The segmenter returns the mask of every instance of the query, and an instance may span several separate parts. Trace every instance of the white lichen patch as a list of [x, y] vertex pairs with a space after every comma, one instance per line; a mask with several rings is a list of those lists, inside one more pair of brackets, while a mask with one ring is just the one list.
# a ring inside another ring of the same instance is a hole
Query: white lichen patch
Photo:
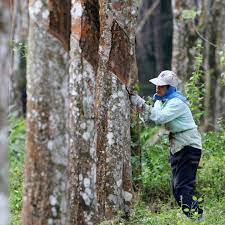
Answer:
[[74, 89], [73, 88], [70, 92], [71, 95], [76, 96], [78, 95], [77, 91]]
[[43, 6], [43, 2], [40, 0], [36, 0], [33, 5], [31, 5], [29, 10], [30, 14], [32, 11], [34, 14], [38, 14], [41, 10], [41, 9]]
[[117, 93], [113, 93], [112, 96], [113, 99], [116, 99], [118, 97]]
[[117, 198], [119, 198], [115, 195], [111, 194], [108, 195], [108, 200], [112, 202], [116, 205], [117, 203]]
[[122, 91], [118, 91], [118, 94], [117, 92], [118, 97], [124, 97], [124, 92]]
[[82, 16], [83, 10], [81, 3], [74, 3], [71, 10], [71, 17], [74, 19], [78, 18]]
[[85, 192], [89, 197], [91, 200], [93, 197], [93, 196], [92, 192], [90, 188], [85, 188]]
[[48, 141], [47, 148], [48, 146], [48, 150], [51, 150], [49, 151], [53, 150], [53, 141], [49, 140], [51, 141]]
[[36, 119], [38, 116], [39, 115], [37, 111], [33, 109], [32, 108], [30, 116], [32, 119]]
[[93, 222], [91, 221], [92, 219], [92, 215], [94, 215], [90, 212], [87, 213], [85, 210], [84, 213], [85, 223], [88, 225], [93, 225]]
[[107, 138], [109, 146], [113, 145], [114, 144], [114, 140], [113, 137], [114, 137], [112, 132], [110, 132], [107, 134]]
[[81, 130], [82, 129], [86, 129], [86, 123], [84, 122], [83, 121], [80, 125]]
[[80, 192], [80, 194], [82, 197], [84, 201], [87, 206], [90, 206], [91, 202], [91, 201], [87, 193], [83, 192]]
[[88, 132], [84, 132], [82, 136], [85, 141], [88, 141], [90, 138], [90, 133]]
[[[94, 156], [96, 151], [95, 152], [95, 148], [93, 147], [91, 147], [90, 150], [90, 155], [93, 156]], [[93, 158], [95, 157], [91, 157]]]
[[118, 187], [120, 187], [122, 184], [122, 179], [120, 179], [116, 181]]
[[52, 214], [55, 218], [57, 215], [57, 211], [55, 207], [53, 207], [51, 208]]
[[48, 225], [52, 225], [53, 224], [53, 220], [54, 219], [50, 218], [48, 220]]
[[131, 12], [132, 15], [136, 15], [136, 10], [134, 8]]
[[48, 19], [49, 15], [49, 11], [48, 10], [44, 10], [42, 13], [42, 18], [46, 20]]
[[83, 175], [81, 174], [79, 174], [79, 180], [82, 181], [83, 179]]
[[54, 195], [50, 195], [49, 200], [51, 205], [54, 206], [57, 204], [57, 200], [55, 196]]
[[84, 184], [85, 189], [86, 188], [90, 187], [90, 179], [88, 178], [84, 178], [84, 182], [83, 180]]
[[31, 19], [32, 20], [36, 22], [40, 27], [47, 27], [48, 25], [49, 15], [49, 11], [46, 7], [41, 0], [37, 0], [32, 4], [30, 4], [29, 9], [29, 15]]

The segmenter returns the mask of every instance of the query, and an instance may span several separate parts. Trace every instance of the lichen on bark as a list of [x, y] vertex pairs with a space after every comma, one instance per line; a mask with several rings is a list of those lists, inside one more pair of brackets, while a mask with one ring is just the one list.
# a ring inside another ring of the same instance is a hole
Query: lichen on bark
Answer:
[[68, 152], [66, 123], [68, 103], [68, 54], [65, 50], [60, 40], [49, 32], [49, 9], [46, 1], [35, 0], [37, 1], [31, 1], [29, 6], [30, 18], [28, 49], [27, 78], [27, 128], [26, 151], [25, 174], [25, 186], [23, 204], [22, 220], [24, 225], [47, 224], [55, 224], [59, 225], [68, 224], [67, 219], [67, 174], [67, 166], [68, 162], [67, 157]]

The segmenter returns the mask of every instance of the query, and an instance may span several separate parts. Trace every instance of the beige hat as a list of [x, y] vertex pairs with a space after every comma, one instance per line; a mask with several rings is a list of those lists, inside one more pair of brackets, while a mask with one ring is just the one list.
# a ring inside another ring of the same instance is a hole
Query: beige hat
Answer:
[[149, 80], [149, 82], [153, 83], [153, 84], [158, 86], [169, 85], [176, 87], [178, 86], [179, 82], [179, 80], [177, 76], [174, 72], [169, 70], [164, 70], [166, 71], [162, 71], [158, 76], [159, 77], [154, 78]]

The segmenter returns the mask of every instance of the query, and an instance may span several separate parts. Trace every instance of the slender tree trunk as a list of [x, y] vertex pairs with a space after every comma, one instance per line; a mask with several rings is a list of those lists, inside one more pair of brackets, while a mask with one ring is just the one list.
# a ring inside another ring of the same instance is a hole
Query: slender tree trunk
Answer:
[[208, 0], [203, 3], [206, 21], [204, 22], [207, 24], [205, 33], [208, 40], [212, 43], [218, 47], [216, 48], [208, 42], [204, 42], [205, 56], [206, 85], [205, 106], [206, 113], [205, 120], [205, 130], [213, 130], [218, 128], [218, 123], [217, 125], [218, 118], [225, 117], [225, 91], [222, 82], [221, 74], [224, 72], [225, 67], [220, 64], [219, 51], [224, 50], [225, 42], [225, 31], [224, 33], [225, 25], [225, 5], [224, 1], [218, 1], [212, 2]]
[[12, 7], [12, 31], [11, 35], [12, 41], [11, 45], [13, 49], [12, 54], [11, 62], [12, 72], [11, 76], [10, 105], [10, 112], [16, 112], [17, 115], [21, 115], [25, 114], [26, 110], [26, 53], [27, 47], [28, 25], [28, 0], [21, 1], [19, 0], [14, 0]]
[[[88, 1], [90, 0], [80, 1], [78, 0], [73, 2], [72, 11], [71, 59], [70, 74], [70, 115], [69, 119], [70, 129], [69, 181], [70, 205], [70, 224], [99, 224], [103, 218], [112, 219], [118, 210], [127, 211], [132, 198], [131, 173], [130, 150], [130, 118], [129, 101], [125, 86], [121, 81], [127, 84], [128, 86], [133, 84], [137, 78], [137, 76], [134, 47], [134, 33], [135, 17], [137, 10], [133, 1], [130, 3], [117, 1], [111, 4], [107, 1]], [[126, 9], [124, 13], [121, 9]]]
[[[194, 29], [193, 22], [187, 22], [183, 19], [182, 14], [183, 10], [200, 10], [201, 5], [199, 5], [200, 0], [195, 1], [191, 0], [185, 1], [187, 0], [172, 0], [173, 12], [173, 52], [172, 65], [172, 69], [178, 76], [183, 82], [183, 84], [190, 78], [192, 73], [194, 69], [194, 56], [195, 52], [194, 48], [196, 45], [198, 38], [198, 36]], [[198, 26], [199, 21], [196, 20], [194, 25]]]
[[66, 174], [68, 148], [66, 140], [67, 135], [66, 126], [67, 110], [68, 62], [69, 59], [67, 51], [69, 47], [70, 21], [70, 1], [61, 2], [57, 1], [34, 0], [29, 2], [29, 11], [30, 19], [28, 49], [27, 82], [27, 92], [28, 96], [27, 107], [27, 128], [26, 151], [25, 180], [25, 188], [22, 219], [24, 225], [36, 225], [59, 224], [63, 225], [67, 224], [67, 199], [66, 192], [67, 172]]
[[9, 90], [9, 82], [10, 70], [9, 61], [10, 57], [9, 53], [10, 27], [10, 2], [5, 0], [0, 2], [0, 18], [1, 22], [0, 31], [0, 76], [1, 80], [0, 85], [0, 144], [0, 172], [1, 170], [0, 177], [0, 225], [9, 225], [9, 215], [8, 194], [8, 163], [7, 152], [8, 144], [7, 146], [8, 132], [7, 116], [8, 110]]
[[[138, 28], [139, 28], [143, 21], [146, 21], [143, 26], [142, 29], [137, 29], [137, 58], [139, 74], [139, 78], [141, 86], [141, 95], [150, 95], [149, 90], [155, 91], [148, 81], [151, 77], [152, 78], [156, 76], [163, 70], [171, 68], [172, 50], [172, 34], [173, 28], [172, 11], [171, 0], [164, 1], [162, 0], [157, 1], [149, 0], [144, 0], [141, 6], [139, 11]], [[149, 10], [152, 11], [150, 15], [148, 14]]]

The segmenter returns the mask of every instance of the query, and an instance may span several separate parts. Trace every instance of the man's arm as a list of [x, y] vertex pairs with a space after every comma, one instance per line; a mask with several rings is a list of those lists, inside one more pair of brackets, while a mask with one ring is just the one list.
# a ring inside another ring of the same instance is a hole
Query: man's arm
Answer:
[[153, 121], [157, 124], [164, 124], [169, 122], [173, 120], [183, 114], [185, 109], [185, 103], [183, 103], [180, 99], [176, 98], [172, 99], [167, 103], [165, 107], [162, 108], [160, 102], [156, 101], [153, 107], [150, 105], [146, 104], [144, 99], [137, 95], [133, 95], [132, 97], [131, 95], [131, 101], [132, 105], [136, 106], [137, 110], [142, 113], [141, 114], [141, 115], [145, 122], [149, 122], [149, 120]]
[[185, 103], [183, 103], [180, 99], [176, 98], [169, 100], [165, 107], [161, 108], [157, 107], [154, 106], [151, 111], [149, 118], [157, 124], [164, 124], [169, 122], [175, 119], [181, 115], [185, 112]]
[[145, 100], [138, 95], [131, 95], [131, 97], [130, 97], [132, 105], [135, 106], [137, 111], [140, 112], [141, 117], [145, 122], [149, 122], [149, 114], [150, 116], [152, 106], [147, 104], [146, 104]]

